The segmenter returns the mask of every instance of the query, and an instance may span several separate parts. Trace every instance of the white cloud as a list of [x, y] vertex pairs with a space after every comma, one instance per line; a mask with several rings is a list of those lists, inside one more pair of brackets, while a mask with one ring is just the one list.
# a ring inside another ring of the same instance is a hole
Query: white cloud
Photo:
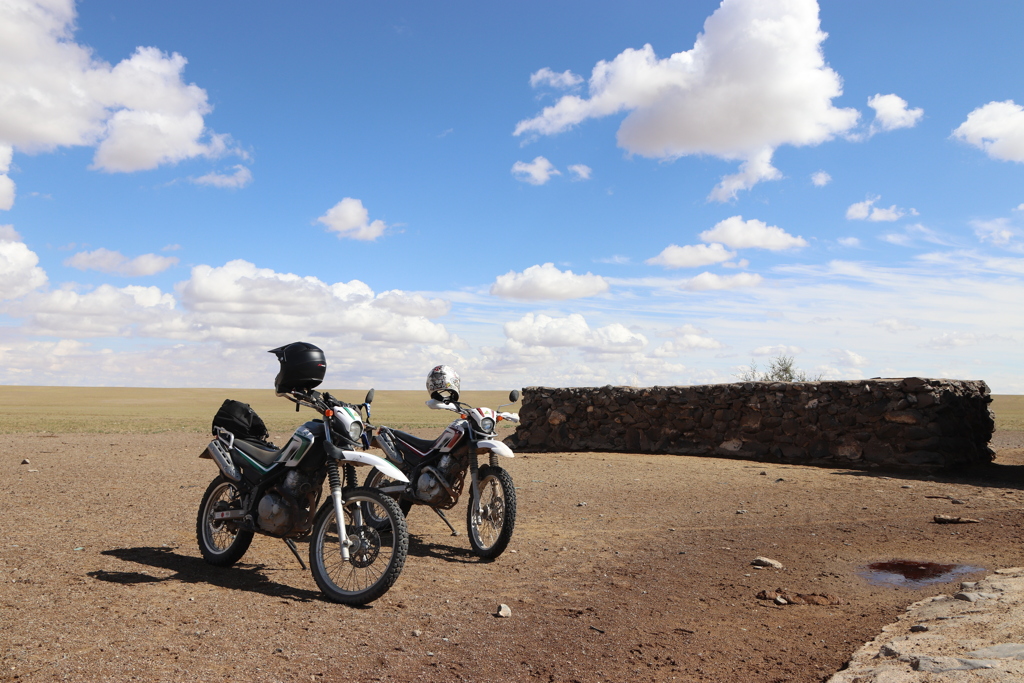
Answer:
[[845, 247], [855, 248], [860, 246], [860, 240], [855, 237], [847, 237], [843, 238], [838, 238], [837, 243]]
[[[30, 153], [72, 146], [96, 147], [92, 168], [112, 172], [139, 171], [200, 156], [215, 157], [229, 151], [229, 138], [214, 134], [205, 127], [204, 116], [211, 111], [206, 92], [194, 84], [187, 84], [182, 77], [187, 60], [177, 53], [169, 55], [154, 47], [138, 47], [130, 57], [113, 66], [95, 57], [90, 48], [74, 43], [75, 8], [71, 0], [6, 0], [0, 8], [0, 106], [0, 147]], [[11, 188], [10, 178], [0, 174], [0, 184], [5, 203], [9, 203]]]
[[728, 251], [721, 244], [713, 243], [709, 245], [687, 245], [681, 247], [673, 244], [668, 246], [657, 256], [647, 259], [645, 263], [653, 265], [661, 265], [670, 269], [699, 267], [723, 262], [735, 257], [737, 253]]
[[552, 176], [561, 175], [561, 172], [554, 167], [549, 160], [542, 156], [538, 156], [531, 162], [516, 161], [511, 170], [512, 174], [520, 181], [535, 185], [542, 185], [548, 182]]
[[21, 235], [14, 228], [12, 224], [0, 224], [0, 241], [20, 242], [23, 241]]
[[741, 273], [731, 276], [722, 276], [708, 272], [705, 272], [687, 281], [682, 285], [683, 289], [694, 291], [721, 290], [749, 287], [754, 287], [760, 284], [764, 280], [759, 274]]
[[717, 223], [712, 229], [700, 233], [700, 238], [706, 242], [721, 242], [734, 249], [749, 248], [759, 248], [775, 251], [808, 246], [808, 242], [801, 237], [795, 237], [776, 226], [769, 226], [765, 223], [756, 219], [744, 221], [741, 216], [733, 216]]
[[969, 113], [966, 120], [953, 132], [953, 136], [983, 150], [990, 158], [1007, 161], [1024, 162], [1024, 107], [1015, 104], [1013, 99], [1001, 102], [994, 101], [976, 109]]
[[588, 84], [589, 98], [567, 95], [535, 117], [518, 122], [513, 135], [548, 135], [560, 133], [588, 119], [630, 111], [618, 130], [618, 145], [632, 153], [654, 158], [672, 158], [704, 154], [743, 162], [740, 173], [723, 179], [711, 198], [723, 201], [763, 180], [778, 178], [781, 174], [770, 165], [774, 150], [781, 145], [816, 145], [854, 127], [860, 115], [856, 110], [834, 108], [832, 99], [842, 94], [841, 78], [825, 64], [821, 44], [827, 35], [820, 30], [817, 3], [813, 0], [726, 0], [706, 21], [691, 50], [658, 60], [651, 45], [624, 51], [611, 61], [601, 61], [594, 67]]
[[622, 255], [612, 255], [614, 256], [594, 259], [595, 262], [616, 265], [626, 265], [631, 263], [630, 257]]
[[674, 342], [670, 341], [666, 341], [651, 352], [651, 356], [655, 358], [671, 358], [678, 357], [682, 349], [677, 348]]
[[[849, 220], [866, 220], [874, 222], [890, 222], [895, 221], [906, 215], [909, 211], [893, 205], [889, 208], [879, 207], [875, 207], [874, 203], [880, 199], [880, 196], [869, 197], [865, 201], [856, 203], [849, 206], [846, 212], [846, 218]], [[909, 210], [910, 215], [917, 215], [917, 213], [913, 208]]]
[[748, 259], [741, 259], [736, 262], [727, 261], [722, 263], [721, 265], [726, 268], [733, 268], [744, 269], [749, 267], [750, 263]]
[[157, 287], [128, 286], [120, 289], [104, 283], [90, 292], [82, 293], [66, 289], [31, 294], [10, 310], [29, 319], [27, 327], [34, 334], [52, 336], [94, 337], [128, 336], [135, 333], [141, 336], [162, 336], [173, 333], [173, 327], [181, 328], [180, 314], [174, 311], [175, 301], [171, 294], [164, 293]]
[[582, 77], [567, 70], [561, 73], [557, 73], [547, 67], [545, 67], [530, 75], [530, 85], [535, 88], [542, 85], [546, 85], [554, 88], [563, 89], [572, 88], [584, 82]]
[[1012, 227], [1006, 218], [998, 218], [991, 220], [973, 220], [969, 222], [976, 236], [982, 242], [990, 242], [995, 245], [1002, 246], [1009, 244], [1012, 239], [1019, 232]]
[[893, 205], [889, 208], [877, 207], [873, 207], [871, 212], [867, 219], [874, 222], [890, 222], [895, 221], [906, 215], [906, 211]]
[[773, 166], [771, 162], [774, 150], [770, 148], [766, 148], [752, 155], [740, 165], [739, 173], [724, 176], [709, 195], [708, 199], [720, 202], [726, 202], [736, 198], [740, 190], [748, 190], [758, 183], [764, 181], [781, 179], [783, 177], [781, 172]]
[[427, 298], [422, 295], [405, 292], [398, 290], [390, 290], [382, 293], [372, 302], [374, 306], [382, 307], [404, 316], [422, 316], [428, 318], [437, 318], [446, 315], [451, 310], [451, 302], [438, 298]]
[[411, 302], [407, 294], [395, 291], [384, 293], [377, 304], [373, 292], [366, 284], [356, 280], [345, 283], [328, 284], [314, 277], [275, 272], [242, 260], [235, 260], [217, 268], [206, 265], [194, 266], [189, 280], [176, 286], [182, 305], [190, 314], [190, 320], [199, 335], [225, 341], [238, 341], [244, 343], [270, 343], [270, 339], [300, 338], [305, 336], [351, 334], [366, 340], [388, 342], [394, 344], [433, 344], [450, 345], [455, 342], [443, 325], [429, 321], [426, 316], [440, 313], [443, 304], [431, 300], [422, 314], [408, 314]]
[[910, 331], [914, 331], [921, 328], [905, 320], [897, 318], [887, 318], [875, 322], [874, 325], [894, 334], [899, 332]]
[[8, 210], [13, 207], [16, 195], [16, 186], [12, 179], [8, 176], [4, 174], [0, 174], [0, 210]]
[[945, 332], [940, 335], [929, 339], [926, 343], [920, 345], [921, 347], [944, 350], [976, 345], [988, 341], [1001, 339], [1000, 335], [994, 334], [980, 334], [969, 332]]
[[14, 203], [16, 193], [14, 181], [7, 174], [9, 170], [13, 154], [13, 148], [9, 145], [5, 145], [0, 142], [0, 210], [8, 210], [12, 208]]
[[864, 367], [870, 364], [870, 361], [864, 357], [850, 350], [842, 349], [834, 349], [833, 352], [836, 363], [842, 366], [858, 368]]
[[368, 211], [359, 199], [345, 197], [315, 221], [327, 226], [329, 231], [337, 233], [339, 238], [347, 238], [364, 241], [375, 241], [384, 233], [388, 226], [380, 219], [370, 222]]
[[802, 353], [804, 349], [798, 346], [786, 345], [773, 345], [769, 346], [763, 346], [755, 348], [751, 353], [755, 356], [777, 356], [781, 355], [792, 356]]
[[608, 291], [610, 285], [603, 277], [589, 273], [578, 275], [569, 270], [561, 271], [552, 263], [530, 266], [521, 273], [511, 271], [498, 277], [490, 289], [490, 294], [503, 298], [522, 300], [561, 300], [591, 297]]
[[230, 174], [223, 174], [212, 172], [208, 174], [192, 179], [192, 183], [221, 188], [236, 189], [246, 187], [252, 180], [252, 173], [248, 168], [242, 165], [234, 165], [234, 173]]
[[0, 226], [0, 300], [9, 300], [16, 299], [44, 286], [47, 282], [47, 275], [38, 265], [38, 256], [23, 243], [11, 225]]
[[529, 313], [519, 320], [505, 323], [504, 332], [508, 338], [530, 346], [555, 347], [575, 347], [598, 353], [631, 353], [640, 351], [647, 343], [647, 339], [641, 334], [635, 333], [619, 323], [615, 323], [595, 329], [590, 328], [583, 316], [575, 313], [563, 318], [555, 318], [542, 314]]
[[820, 170], [811, 175], [811, 183], [816, 187], [823, 187], [829, 184], [832, 180], [831, 175], [823, 170]]
[[724, 348], [726, 346], [719, 341], [707, 335], [706, 331], [691, 325], [686, 325], [669, 330], [667, 334], [673, 337], [672, 348], [677, 352], [692, 350], [712, 350]]
[[916, 241], [920, 240], [934, 244], [945, 246], [953, 246], [950, 240], [942, 236], [934, 230], [919, 223], [905, 226], [903, 233], [893, 233], [882, 235], [881, 239], [887, 242], [901, 246], [910, 246]]
[[80, 252], [65, 260], [64, 265], [76, 268], [80, 270], [94, 270], [105, 273], [114, 274], [130, 277], [155, 275], [179, 263], [178, 257], [167, 257], [154, 254], [146, 254], [130, 259], [119, 252], [102, 248], [89, 252]]
[[593, 171], [590, 167], [583, 164], [576, 164], [568, 166], [569, 171], [575, 175], [574, 180], [589, 180]]
[[704, 350], [711, 350], [720, 349], [726, 347], [723, 343], [710, 337], [695, 335], [681, 335], [675, 342], [676, 347], [682, 351], [699, 349]]
[[881, 95], [877, 94], [868, 99], [867, 103], [875, 112], [875, 119], [871, 124], [869, 134], [873, 134], [880, 131], [890, 131], [903, 128], [910, 128], [915, 126], [923, 116], [923, 108], [908, 109], [907, 101], [894, 94]]

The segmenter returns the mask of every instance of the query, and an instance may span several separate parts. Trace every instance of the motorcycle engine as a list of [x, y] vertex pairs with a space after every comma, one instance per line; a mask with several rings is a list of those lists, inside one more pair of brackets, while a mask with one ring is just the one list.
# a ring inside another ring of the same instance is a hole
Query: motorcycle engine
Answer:
[[263, 496], [258, 506], [259, 522], [260, 528], [272, 534], [283, 535], [291, 529], [295, 522], [297, 509], [294, 500], [274, 492], [269, 492]]
[[281, 483], [266, 493], [260, 501], [258, 507], [258, 523], [260, 528], [270, 534], [278, 536], [291, 536], [300, 535], [310, 528], [323, 479], [297, 470], [291, 470]]
[[297, 470], [293, 470], [288, 473], [283, 482], [277, 488], [284, 494], [299, 499], [305, 496], [316, 488], [316, 483], [313, 477]]
[[448, 477], [456, 462], [450, 455], [445, 454], [440, 460], [436, 468], [425, 469], [417, 479], [416, 490], [418, 499], [430, 505], [436, 505], [449, 498], [448, 489], [448, 480], [440, 481], [437, 476]]

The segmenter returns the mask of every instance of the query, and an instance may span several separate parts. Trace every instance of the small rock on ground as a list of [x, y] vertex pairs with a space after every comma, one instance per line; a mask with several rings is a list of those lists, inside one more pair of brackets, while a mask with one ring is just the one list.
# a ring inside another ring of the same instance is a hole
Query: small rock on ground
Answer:
[[779, 569], [783, 569], [783, 565], [781, 562], [765, 557], [757, 557], [751, 561], [751, 565], [755, 566], [768, 567]]

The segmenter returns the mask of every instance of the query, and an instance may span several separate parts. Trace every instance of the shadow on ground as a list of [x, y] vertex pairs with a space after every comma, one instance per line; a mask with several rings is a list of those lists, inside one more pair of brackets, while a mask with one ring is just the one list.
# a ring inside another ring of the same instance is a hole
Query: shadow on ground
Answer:
[[448, 562], [466, 564], [487, 561], [479, 558], [469, 549], [451, 545], [426, 542], [417, 536], [410, 535], [408, 555], [415, 557], [427, 557], [434, 558]]
[[993, 463], [968, 470], [940, 470], [928, 475], [917, 473], [878, 470], [874, 471], [854, 470], [846, 470], [834, 472], [837, 476], [846, 476], [876, 478], [914, 480], [919, 481], [924, 480], [943, 483], [986, 487], [1024, 489], [1024, 465]]
[[270, 580], [263, 572], [266, 566], [243, 563], [238, 563], [228, 568], [211, 566], [200, 558], [180, 554], [167, 547], [136, 547], [132, 548], [118, 548], [102, 551], [102, 555], [112, 556], [122, 560], [174, 572], [171, 576], [154, 576], [140, 572], [122, 572], [99, 570], [87, 573], [91, 578], [112, 583], [127, 584], [156, 583], [173, 581], [190, 584], [209, 584], [228, 589], [246, 591], [303, 602], [324, 599], [320, 592], [297, 588]]

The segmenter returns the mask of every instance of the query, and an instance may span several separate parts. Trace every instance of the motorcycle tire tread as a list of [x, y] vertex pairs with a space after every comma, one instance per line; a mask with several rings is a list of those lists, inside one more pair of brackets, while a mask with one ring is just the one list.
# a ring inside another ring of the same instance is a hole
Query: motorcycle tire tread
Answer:
[[390, 589], [400, 575], [408, 553], [409, 539], [405, 518], [394, 499], [374, 489], [363, 487], [344, 489], [344, 503], [347, 504], [351, 498], [356, 496], [368, 498], [388, 510], [388, 514], [395, 518], [396, 536], [392, 559], [377, 581], [366, 589], [359, 591], [341, 591], [324, 572], [319, 545], [325, 533], [322, 528], [334, 515], [333, 501], [328, 499], [317, 514], [313, 527], [309, 547], [309, 565], [318, 587], [332, 601], [347, 605], [358, 606], [367, 604], [379, 598]]
[[218, 476], [211, 483], [202, 497], [197, 516], [196, 533], [200, 551], [205, 561], [209, 564], [221, 567], [228, 567], [234, 564], [242, 558], [248, 549], [254, 537], [254, 532], [250, 530], [238, 529], [233, 542], [224, 551], [218, 551], [207, 544], [206, 537], [208, 508], [209, 500], [224, 483], [234, 486], [233, 482], [222, 476]]
[[478, 481], [483, 481], [490, 476], [495, 476], [500, 483], [505, 502], [505, 517], [503, 525], [496, 542], [488, 548], [482, 547], [477, 541], [472, 522], [473, 512], [473, 501], [471, 491], [467, 507], [467, 529], [470, 543], [474, 554], [484, 559], [493, 559], [501, 555], [506, 549], [511, 539], [514, 529], [516, 517], [516, 494], [512, 478], [506, 470], [498, 466], [485, 465], [478, 470]]

